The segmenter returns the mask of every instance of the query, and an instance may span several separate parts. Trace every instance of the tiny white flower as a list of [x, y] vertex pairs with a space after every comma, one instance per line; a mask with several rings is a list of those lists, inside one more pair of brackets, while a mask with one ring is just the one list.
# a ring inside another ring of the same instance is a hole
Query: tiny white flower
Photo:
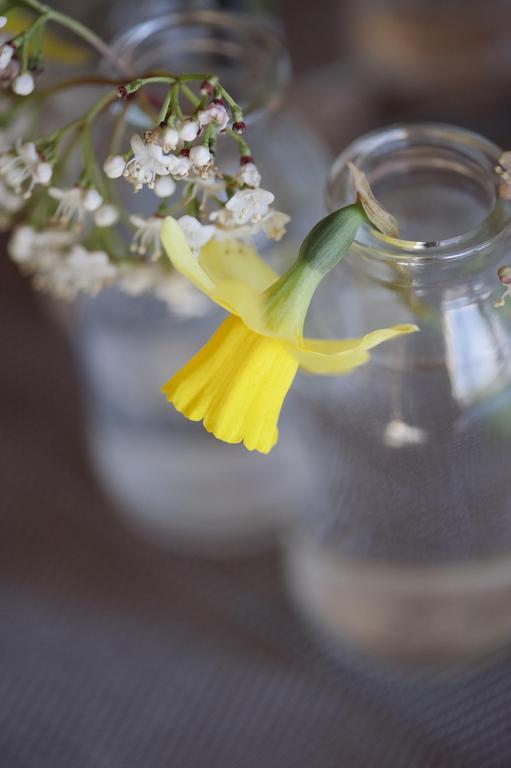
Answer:
[[217, 176], [214, 168], [211, 168], [211, 173], [191, 173], [188, 180], [195, 186], [201, 189], [204, 201], [210, 197], [219, 196], [223, 194], [225, 190], [226, 184], [225, 180]]
[[262, 189], [246, 189], [237, 191], [226, 204], [226, 209], [232, 213], [235, 224], [242, 225], [249, 223], [258, 223], [269, 211], [269, 207], [275, 199], [273, 193]]
[[26, 96], [30, 95], [33, 91], [35, 86], [33, 76], [28, 72], [24, 72], [14, 78], [12, 85], [12, 90], [18, 95], [22, 96]]
[[85, 210], [89, 212], [94, 212], [101, 206], [103, 202], [103, 198], [95, 188], [91, 188], [86, 190], [85, 191], [83, 197], [83, 205]]
[[177, 220], [180, 227], [191, 250], [197, 254], [200, 250], [215, 234], [215, 225], [204, 225], [195, 217], [188, 215], [184, 215]]
[[110, 204], [104, 204], [95, 211], [94, 216], [94, 223], [101, 228], [113, 226], [119, 219], [119, 213], [116, 207]]
[[259, 187], [261, 180], [261, 176], [255, 164], [253, 162], [242, 165], [236, 177], [239, 182], [247, 186], [254, 188]]
[[179, 179], [188, 176], [192, 168], [192, 163], [189, 157], [183, 155], [174, 158], [174, 161], [170, 167], [171, 169], [170, 171], [173, 176]]
[[211, 160], [211, 154], [208, 148], [202, 145], [191, 147], [189, 156], [193, 166], [200, 168], [209, 164]]
[[215, 239], [222, 240], [235, 238], [242, 239], [250, 239], [262, 231], [271, 239], [279, 241], [285, 233], [286, 229], [286, 225], [290, 218], [287, 214], [269, 209], [263, 217], [254, 222], [248, 222], [241, 225], [234, 214], [225, 207], [211, 213], [209, 219], [215, 223], [216, 227]]
[[60, 201], [55, 214], [55, 218], [61, 221], [66, 226], [73, 225], [79, 228], [82, 224], [86, 213], [97, 210], [102, 202], [102, 197], [94, 188], [87, 189], [78, 186], [68, 189], [62, 189], [54, 187], [50, 188], [49, 195], [54, 199]]
[[131, 215], [130, 221], [136, 229], [130, 249], [133, 253], [137, 253], [141, 256], [146, 256], [150, 250], [149, 258], [154, 261], [158, 260], [162, 253], [162, 249], [160, 236], [163, 219], [158, 216], [152, 216], [146, 219], [136, 215]]
[[170, 167], [176, 159], [173, 155], [165, 155], [162, 148], [158, 144], [144, 142], [142, 138], [137, 134], [132, 136], [130, 143], [133, 153], [133, 158], [127, 162], [124, 172], [124, 175], [133, 186], [136, 191], [140, 189], [146, 184], [149, 188], [153, 188], [155, 183], [155, 179], [157, 175], [163, 176], [170, 174]]
[[14, 48], [10, 44], [6, 43], [6, 44], [0, 46], [0, 70], [5, 70], [9, 65], [11, 61], [14, 54]]
[[196, 139], [200, 129], [199, 125], [196, 121], [191, 119], [186, 119], [178, 128], [179, 138], [184, 141], [193, 141]]
[[145, 132], [145, 138], [148, 143], [153, 143], [158, 145], [163, 149], [164, 153], [169, 153], [177, 147], [180, 139], [178, 131], [174, 128], [170, 126], [161, 125]]
[[69, 231], [57, 230], [51, 228], [38, 232], [32, 226], [22, 225], [15, 229], [8, 245], [8, 251], [11, 258], [18, 263], [24, 266], [30, 266], [32, 271], [52, 266], [62, 253], [67, 253], [75, 238]]
[[108, 178], [112, 179], [116, 179], [121, 177], [125, 171], [126, 163], [123, 157], [119, 155], [110, 155], [105, 161], [103, 167], [105, 173]]
[[210, 123], [215, 123], [219, 126], [219, 130], [224, 130], [229, 122], [229, 115], [224, 105], [218, 102], [212, 102], [203, 110], [199, 111], [198, 118], [200, 126], [203, 127]]
[[52, 168], [50, 164], [42, 160], [37, 151], [35, 144], [31, 142], [23, 144], [19, 139], [16, 144], [16, 149], [14, 153], [8, 153], [0, 156], [0, 173], [4, 178], [6, 182], [18, 194], [22, 194], [24, 199], [29, 198], [36, 184], [46, 185], [50, 182], [52, 174]]
[[288, 215], [282, 212], [271, 210], [267, 216], [262, 219], [261, 223], [263, 231], [264, 231], [269, 239], [276, 241], [280, 241], [286, 232], [286, 226], [290, 219]]
[[33, 257], [33, 250], [35, 231], [33, 228], [27, 225], [21, 225], [15, 229], [8, 245], [8, 250], [9, 254], [14, 261], [20, 264], [24, 264], [30, 262]]
[[171, 197], [177, 187], [173, 179], [169, 176], [164, 176], [156, 178], [154, 189], [154, 193], [160, 198], [166, 198]]
[[[107, 254], [102, 251], [90, 252], [80, 245], [67, 243], [62, 245], [61, 249], [47, 247], [43, 254], [43, 258], [39, 257], [33, 260], [30, 269], [34, 275], [34, 284], [36, 288], [47, 291], [60, 298], [69, 299], [74, 298], [80, 291], [95, 295], [106, 285], [113, 281], [117, 273], [117, 268], [110, 261]], [[44, 237], [44, 233], [36, 233], [36, 241]]]
[[7, 18], [6, 16], [0, 15], [0, 29], [4, 28], [6, 26], [7, 22]]
[[5, 231], [9, 229], [14, 215], [23, 207], [23, 199], [18, 195], [13, 193], [0, 178], [0, 231]]
[[179, 135], [176, 129], [169, 126], [167, 126], [162, 129], [161, 136], [162, 147], [166, 153], [173, 150], [178, 146], [179, 142]]
[[50, 183], [53, 173], [53, 169], [50, 163], [42, 161], [38, 163], [35, 168], [33, 176], [36, 183], [41, 185], [46, 186]]
[[95, 296], [101, 289], [115, 278], [117, 269], [110, 261], [108, 255], [102, 251], [91, 252], [80, 245], [75, 245], [69, 255], [60, 279], [63, 297], [71, 297], [82, 291]]

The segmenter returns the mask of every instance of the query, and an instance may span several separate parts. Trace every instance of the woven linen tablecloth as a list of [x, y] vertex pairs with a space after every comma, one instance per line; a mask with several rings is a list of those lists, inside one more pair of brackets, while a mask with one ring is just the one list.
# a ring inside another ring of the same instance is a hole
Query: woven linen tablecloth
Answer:
[[282, 587], [278, 552], [222, 563], [170, 554], [124, 530], [113, 508], [98, 489], [87, 462], [77, 379], [68, 342], [5, 255], [0, 264], [0, 502], [0, 768], [404, 768], [461, 767], [494, 768], [511, 766], [511, 659], [503, 656], [477, 668], [443, 672], [410, 672], [376, 665], [353, 653], [329, 654], [289, 604]]

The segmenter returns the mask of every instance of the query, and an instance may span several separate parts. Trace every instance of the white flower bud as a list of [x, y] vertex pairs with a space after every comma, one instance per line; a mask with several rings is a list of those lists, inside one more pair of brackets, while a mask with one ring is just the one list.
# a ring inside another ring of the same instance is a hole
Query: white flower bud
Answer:
[[0, 70], [5, 70], [9, 65], [14, 54], [14, 49], [10, 44], [5, 44], [0, 47]]
[[24, 72], [15, 78], [12, 84], [12, 89], [17, 95], [24, 96], [28, 96], [33, 92], [34, 88], [34, 80], [32, 75], [28, 72]]
[[191, 249], [196, 253], [215, 235], [215, 225], [203, 225], [199, 220], [192, 216], [188, 215], [184, 215], [178, 219], [178, 223]]
[[223, 104], [216, 102], [211, 102], [206, 108], [198, 113], [198, 118], [200, 126], [202, 127], [211, 123], [216, 123], [219, 127], [220, 130], [224, 130], [229, 122], [229, 115]]
[[164, 151], [168, 152], [176, 148], [179, 142], [179, 135], [177, 130], [169, 126], [165, 126], [167, 127], [162, 128], [161, 135], [161, 141]]
[[101, 205], [103, 201], [102, 197], [96, 189], [92, 188], [85, 191], [83, 198], [83, 206], [86, 211], [92, 212], [97, 210]]
[[108, 227], [113, 225], [119, 220], [119, 213], [115, 206], [108, 204], [106, 204], [99, 207], [94, 214], [94, 221], [97, 227]]
[[103, 167], [105, 173], [108, 178], [114, 179], [119, 178], [123, 175], [126, 165], [126, 163], [123, 157], [119, 155], [115, 155], [113, 156], [109, 156], [105, 161]]
[[6, 26], [7, 22], [7, 17], [2, 15], [0, 15], [0, 29]]
[[189, 157], [183, 156], [178, 156], [172, 166], [171, 171], [172, 175], [177, 178], [183, 178], [187, 176], [191, 170], [192, 164]]
[[183, 122], [179, 128], [179, 137], [184, 141], [194, 141], [199, 133], [199, 126], [197, 122], [193, 120], [189, 119]]
[[176, 188], [176, 185], [173, 179], [169, 176], [161, 176], [156, 179], [154, 189], [154, 193], [160, 198], [167, 198], [171, 196], [174, 192]]
[[202, 145], [191, 147], [189, 156], [193, 165], [197, 167], [201, 167], [206, 165], [210, 162], [211, 158], [211, 154], [208, 148]]
[[33, 177], [37, 184], [46, 185], [51, 181], [53, 170], [51, 165], [47, 162], [39, 162], [34, 170]]
[[247, 163], [242, 166], [237, 177], [241, 182], [247, 186], [254, 188], [259, 187], [261, 180], [261, 176], [255, 164], [253, 163]]

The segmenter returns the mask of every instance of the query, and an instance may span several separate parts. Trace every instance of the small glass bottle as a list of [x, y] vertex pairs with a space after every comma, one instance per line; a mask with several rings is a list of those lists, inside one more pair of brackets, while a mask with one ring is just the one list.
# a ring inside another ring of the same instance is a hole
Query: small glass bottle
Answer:
[[379, 200], [399, 220], [400, 239], [387, 238], [366, 227], [360, 230], [349, 255], [320, 290], [311, 311], [311, 332], [325, 336], [358, 336], [369, 330], [402, 322], [415, 322], [421, 331], [372, 350], [371, 361], [346, 378], [308, 381], [307, 390], [315, 424], [308, 447], [317, 472], [316, 498], [301, 526], [286, 543], [289, 588], [303, 610], [330, 638], [401, 659], [447, 661], [482, 654], [511, 641], [511, 497], [508, 487], [511, 476], [511, 304], [496, 308], [502, 289], [497, 277], [498, 264], [510, 263], [511, 205], [498, 197], [495, 167], [502, 151], [479, 135], [445, 125], [419, 124], [381, 129], [354, 142], [334, 163], [328, 186], [329, 209], [335, 209], [354, 199], [347, 164], [351, 161], [366, 173]]
[[[301, 411], [296, 394], [285, 406], [280, 443], [269, 457], [247, 452], [243, 447], [220, 444], [198, 424], [189, 422], [172, 408], [160, 393], [160, 386], [205, 343], [224, 314], [212, 306], [203, 316], [184, 318], [172, 314], [166, 305], [150, 295], [133, 298], [114, 290], [107, 290], [95, 298], [81, 302], [75, 339], [85, 387], [90, 451], [98, 476], [126, 518], [141, 531], [175, 547], [231, 554], [273, 538], [308, 493], [308, 472], [294, 427]], [[278, 257], [294, 256], [300, 240], [321, 215], [321, 196], [317, 194], [327, 173], [329, 157], [311, 134], [286, 112], [275, 113], [289, 76], [289, 59], [278, 32], [270, 25], [246, 15], [201, 11], [179, 11], [144, 21], [123, 34], [113, 45], [126, 64], [137, 72], [159, 70], [215, 73], [244, 108], [249, 129], [246, 134], [263, 179], [262, 185], [276, 193], [276, 207], [292, 216], [285, 244], [265, 244]], [[133, 196], [127, 185], [120, 189], [124, 203], [150, 215], [156, 207], [152, 193]], [[145, 130], [144, 115], [135, 108], [129, 113], [133, 132]], [[236, 151], [231, 162], [240, 163]]]

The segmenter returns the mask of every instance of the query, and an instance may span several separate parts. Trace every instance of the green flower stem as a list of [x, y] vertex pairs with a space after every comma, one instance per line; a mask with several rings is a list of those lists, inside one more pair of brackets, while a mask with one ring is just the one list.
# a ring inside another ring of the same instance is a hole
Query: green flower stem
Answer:
[[184, 117], [180, 105], [180, 89], [181, 87], [179, 82], [175, 82], [172, 86], [170, 90], [170, 108], [171, 114], [177, 116], [180, 120]]
[[303, 330], [306, 314], [312, 298], [324, 275], [304, 262], [298, 259], [284, 275], [266, 291], [266, 316], [269, 327], [287, 336], [299, 339], [303, 336]]
[[227, 135], [238, 143], [240, 150], [240, 156], [251, 156], [251, 151], [249, 146], [242, 136], [238, 134], [230, 128], [225, 128], [225, 134]]
[[316, 224], [306, 237], [301, 245], [298, 260], [307, 263], [315, 270], [319, 272], [324, 276], [335, 267], [348, 251], [360, 225], [370, 223], [362, 207], [358, 202], [333, 212]]
[[81, 143], [83, 162], [83, 171], [81, 181], [81, 186], [87, 186], [92, 185], [96, 187], [105, 200], [108, 196], [108, 192], [105, 181], [96, 161], [92, 133], [90, 126], [91, 125], [87, 124], [83, 126]]
[[177, 78], [172, 75], [156, 75], [143, 78], [138, 78], [125, 85], [128, 94], [130, 95], [135, 93], [142, 88], [148, 85], [155, 84], [167, 84], [172, 85], [177, 82]]
[[91, 125], [101, 112], [118, 99], [118, 95], [116, 91], [110, 92], [98, 100], [85, 114], [82, 119], [84, 125]]
[[302, 338], [305, 319], [312, 298], [321, 281], [340, 261], [348, 252], [359, 227], [369, 221], [361, 205], [357, 203], [333, 212], [316, 224], [303, 241], [297, 260], [284, 275], [265, 291], [266, 315], [268, 324], [273, 330], [298, 339]]
[[201, 136], [203, 145], [207, 147], [208, 149], [214, 145], [215, 133], [216, 135], [215, 126], [210, 122], [205, 128]]
[[161, 124], [165, 122], [168, 114], [172, 96], [172, 88], [170, 88], [167, 93], [158, 116], [158, 124]]
[[216, 90], [219, 96], [227, 103], [230, 108], [233, 115], [233, 119], [237, 120], [241, 119], [242, 111], [240, 107], [236, 101], [232, 97], [225, 88], [218, 83], [216, 86]]
[[183, 83], [181, 86], [182, 93], [188, 100], [192, 106], [196, 109], [201, 105], [201, 100], [193, 91], [190, 87]]

